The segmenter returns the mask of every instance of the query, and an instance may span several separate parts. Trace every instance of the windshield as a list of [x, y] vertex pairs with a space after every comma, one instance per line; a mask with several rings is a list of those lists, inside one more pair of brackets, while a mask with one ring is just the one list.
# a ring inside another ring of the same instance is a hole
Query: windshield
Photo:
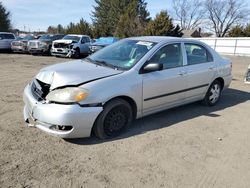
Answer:
[[63, 39], [67, 40], [71, 40], [79, 42], [80, 41], [80, 37], [76, 36], [75, 36], [68, 35], [63, 38]]
[[22, 39], [25, 40], [32, 40], [33, 38], [33, 36], [29, 35], [26, 36]]
[[0, 37], [3, 39], [15, 39], [15, 36], [12, 34], [0, 34]]
[[53, 37], [53, 35], [43, 35], [38, 39], [41, 40], [51, 40]]
[[108, 66], [127, 70], [131, 68], [133, 66], [151, 49], [156, 43], [144, 41], [127, 39], [126, 39], [119, 41], [109, 46], [98, 51], [92, 55], [85, 59], [87, 60]]

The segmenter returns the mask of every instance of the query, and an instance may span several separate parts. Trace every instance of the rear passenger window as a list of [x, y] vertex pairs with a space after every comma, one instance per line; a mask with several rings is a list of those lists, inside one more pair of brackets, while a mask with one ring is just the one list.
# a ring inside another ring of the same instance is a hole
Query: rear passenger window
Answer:
[[211, 54], [203, 47], [199, 45], [195, 44], [185, 44], [185, 46], [187, 57], [187, 64], [189, 65], [193, 65], [202, 63], [211, 62], [213, 61], [213, 58]]
[[181, 44], [169, 44], [171, 45], [167, 45], [159, 50], [151, 59], [150, 62], [155, 63], [159, 63], [163, 64], [163, 69], [168, 69], [182, 66], [183, 65], [183, 61], [181, 48]]

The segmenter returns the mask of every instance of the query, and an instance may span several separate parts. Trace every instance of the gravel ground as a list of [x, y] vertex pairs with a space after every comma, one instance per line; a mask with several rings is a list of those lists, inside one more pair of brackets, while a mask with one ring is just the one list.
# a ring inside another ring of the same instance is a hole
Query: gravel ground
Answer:
[[104, 141], [100, 141], [93, 137], [84, 139], [65, 140], [50, 136], [35, 128], [28, 128], [24, 125], [22, 112], [23, 108], [22, 93], [25, 86], [36, 74], [41, 68], [58, 62], [68, 61], [69, 59], [40, 56], [34, 56], [19, 54], [0, 54], [0, 89], [1, 93], [0, 98], [0, 188], [15, 187], [135, 187], [171, 187], [175, 188], [202, 187], [211, 187], [224, 188], [233, 187], [237, 188], [250, 187], [250, 108], [250, 85], [243, 84], [243, 78], [250, 61], [250, 57], [229, 57], [233, 62], [233, 71], [234, 79], [230, 88], [224, 92], [219, 104], [214, 107], [205, 107], [199, 103], [195, 103], [158, 113], [135, 121], [129, 131], [116, 139]]

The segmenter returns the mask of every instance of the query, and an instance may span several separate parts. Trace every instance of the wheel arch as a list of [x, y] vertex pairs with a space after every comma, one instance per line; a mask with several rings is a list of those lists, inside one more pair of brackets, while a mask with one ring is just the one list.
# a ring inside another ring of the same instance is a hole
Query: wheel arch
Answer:
[[132, 109], [133, 119], [135, 119], [137, 115], [137, 105], [135, 101], [135, 100], [130, 97], [125, 95], [120, 95], [122, 96], [117, 96], [110, 99], [104, 103], [104, 105], [109, 102], [115, 99], [122, 99], [129, 103], [129, 105], [130, 105]]
[[222, 89], [221, 87], [222, 90], [224, 87], [225, 82], [223, 78], [221, 77], [219, 77], [214, 80], [215, 81], [216, 80], [220, 82], [221, 84]]

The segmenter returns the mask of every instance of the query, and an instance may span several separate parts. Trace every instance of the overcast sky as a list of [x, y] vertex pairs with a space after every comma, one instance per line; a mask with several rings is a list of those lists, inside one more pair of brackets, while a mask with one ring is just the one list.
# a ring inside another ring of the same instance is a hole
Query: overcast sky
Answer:
[[[42, 31], [47, 29], [51, 25], [55, 26], [59, 24], [65, 26], [71, 22], [78, 22], [82, 17], [89, 22], [91, 22], [91, 13], [95, 4], [94, 0], [32, 0], [0, 0], [3, 4], [11, 13], [12, 17], [12, 21], [13, 27], [24, 31], [24, 26], [26, 31]], [[169, 0], [165, 0], [166, 3], [160, 0], [145, 0], [148, 4], [147, 8], [150, 12], [150, 16], [153, 17], [161, 10], [170, 9], [171, 5]]]

